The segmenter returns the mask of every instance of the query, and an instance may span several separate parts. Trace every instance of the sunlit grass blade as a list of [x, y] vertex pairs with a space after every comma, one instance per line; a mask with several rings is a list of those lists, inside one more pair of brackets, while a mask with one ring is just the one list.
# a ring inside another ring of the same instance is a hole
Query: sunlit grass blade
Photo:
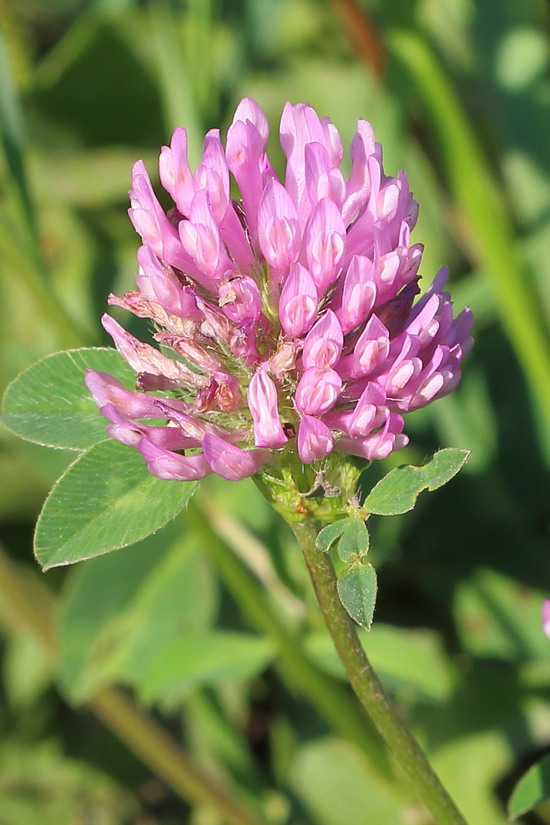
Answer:
[[[0, 35], [0, 136], [4, 158], [5, 173], [9, 192], [17, 199], [19, 216], [15, 220], [21, 226], [9, 227], [0, 225], [0, 239], [8, 248], [8, 256], [13, 245], [16, 258], [22, 251], [24, 259], [21, 266], [16, 269], [17, 275], [27, 286], [34, 296], [41, 313], [49, 319], [57, 332], [61, 346], [77, 346], [82, 343], [82, 338], [46, 283], [47, 265], [41, 248], [37, 217], [28, 182], [26, 167], [24, 122], [17, 94], [12, 81], [5, 42]], [[23, 238], [23, 250], [18, 247]]]
[[162, 98], [167, 132], [171, 132], [177, 125], [185, 125], [189, 139], [189, 154], [191, 163], [198, 163], [200, 155], [202, 128], [193, 97], [193, 87], [190, 74], [183, 53], [183, 46], [181, 34], [178, 30], [178, 22], [168, 0], [160, 0], [149, 3], [149, 10], [153, 39], [154, 54], [157, 62], [158, 80]]
[[503, 325], [508, 334], [525, 374], [539, 417], [539, 427], [544, 448], [550, 457], [549, 423], [550, 419], [550, 340], [541, 309], [541, 301], [529, 272], [522, 260], [507, 210], [472, 127], [449, 78], [428, 45], [415, 33], [402, 30], [392, 30], [387, 38], [391, 49], [407, 70], [429, 113], [440, 144], [449, 185], [466, 223], [470, 244], [483, 271], [492, 284], [495, 302]]
[[0, 134], [4, 156], [6, 176], [11, 184], [19, 202], [19, 206], [24, 223], [28, 242], [33, 248], [33, 254], [37, 253], [36, 247], [38, 234], [36, 217], [29, 190], [25, 162], [25, 146], [26, 140], [22, 115], [17, 94], [13, 84], [11, 74], [7, 50], [4, 39], [0, 34]]
[[216, 99], [213, 81], [212, 65], [214, 54], [214, 45], [212, 41], [212, 0], [188, 0], [187, 7], [186, 46], [187, 64], [196, 107], [203, 119], [208, 119], [208, 115], [216, 110]]

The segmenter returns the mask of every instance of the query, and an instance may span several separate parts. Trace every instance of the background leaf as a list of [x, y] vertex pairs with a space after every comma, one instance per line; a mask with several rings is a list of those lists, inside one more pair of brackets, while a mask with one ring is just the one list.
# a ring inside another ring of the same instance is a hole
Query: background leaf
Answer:
[[508, 807], [509, 814], [512, 819], [516, 819], [523, 814], [530, 810], [537, 807], [543, 801], [550, 799], [550, 756], [547, 756], [541, 760], [530, 768], [517, 784], [510, 799]]
[[[450, 696], [453, 685], [454, 666], [446, 657], [439, 638], [436, 634], [428, 630], [397, 627], [377, 621], [373, 625], [368, 635], [359, 633], [360, 641], [386, 689], [406, 700], [416, 697], [425, 697], [434, 702], [440, 702]], [[326, 633], [316, 633], [307, 637], [306, 645], [308, 650], [323, 667], [333, 674], [343, 679], [347, 678], [331, 639]]]
[[132, 544], [153, 533], [177, 515], [185, 506], [197, 485], [193, 482], [168, 482], [157, 479], [148, 472], [144, 461], [137, 451], [110, 439], [96, 445], [75, 461], [58, 481], [46, 501], [37, 524], [35, 539], [35, 552], [38, 560], [45, 569], [87, 559]]
[[480, 569], [470, 579], [458, 584], [453, 605], [457, 630], [464, 650], [470, 654], [481, 657], [503, 658], [518, 663], [535, 660], [548, 661], [549, 655], [548, 640], [541, 628], [541, 606], [544, 596], [544, 591], [528, 591], [514, 580], [487, 569]]
[[399, 821], [400, 813], [398, 807], [385, 788], [373, 782], [365, 770], [360, 757], [347, 743], [328, 737], [301, 744], [290, 765], [289, 774], [291, 786], [306, 809], [308, 817], [323, 825], [347, 825], [357, 820], [358, 812], [362, 812], [374, 823]]
[[81, 702], [102, 687], [120, 680], [139, 689], [143, 681], [149, 678], [152, 662], [174, 638], [202, 633], [213, 623], [218, 607], [218, 591], [213, 571], [200, 544], [174, 523], [166, 526], [161, 532], [130, 547], [83, 563], [72, 570], [65, 589], [60, 621], [60, 649], [59, 680], [64, 693], [74, 700]]
[[223, 683], [249, 679], [263, 670], [269, 662], [274, 652], [272, 643], [269, 639], [255, 636], [249, 633], [239, 633], [224, 631], [211, 631], [207, 633], [195, 633], [191, 635], [182, 635], [173, 639], [161, 649], [151, 664], [151, 668], [141, 685], [141, 692], [145, 701], [150, 701], [161, 695], [180, 698], [192, 688], [199, 685]]

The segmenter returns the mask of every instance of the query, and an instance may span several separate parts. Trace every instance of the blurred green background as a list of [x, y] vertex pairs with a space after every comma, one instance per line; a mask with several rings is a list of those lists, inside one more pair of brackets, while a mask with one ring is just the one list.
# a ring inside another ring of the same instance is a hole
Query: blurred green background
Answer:
[[[0, 384], [2, 390], [21, 369], [60, 348], [109, 344], [99, 324], [109, 290], [120, 294], [132, 285], [138, 241], [126, 214], [131, 164], [142, 157], [154, 176], [158, 151], [178, 123], [189, 130], [192, 162], [198, 161], [205, 129], [228, 124], [240, 96], [254, 96], [271, 119], [274, 163], [283, 162], [274, 137], [283, 102], [307, 101], [335, 122], [348, 145], [359, 116], [372, 121], [390, 175], [405, 167], [422, 210], [413, 238], [426, 244], [422, 273], [428, 281], [440, 265], [449, 264], [455, 306], [474, 309], [476, 343], [457, 393], [409, 417], [410, 446], [388, 463], [418, 462], [441, 445], [472, 449], [468, 467], [445, 489], [423, 498], [411, 515], [371, 521], [380, 588], [374, 630], [361, 636], [387, 687], [472, 824], [503, 825], [510, 791], [525, 768], [550, 748], [550, 642], [541, 631], [540, 604], [550, 592], [549, 524], [550, 404], [550, 136], [549, 9], [543, 0], [195, 0], [177, 3], [130, 0], [0, 0], [0, 116], [2, 137], [0, 228]], [[394, 798], [366, 755], [363, 735], [344, 741], [354, 698], [347, 692], [291, 535], [248, 482], [233, 484], [208, 479], [181, 522], [133, 547], [42, 576], [32, 557], [32, 528], [48, 489], [74, 455], [24, 444], [4, 430], [0, 434], [0, 825], [216, 825], [224, 820], [209, 804], [194, 804], [121, 733], [117, 695], [169, 733], [190, 759], [272, 825], [422, 825], [428, 821], [414, 801]], [[521, 818], [524, 823], [550, 822], [542, 808]]]

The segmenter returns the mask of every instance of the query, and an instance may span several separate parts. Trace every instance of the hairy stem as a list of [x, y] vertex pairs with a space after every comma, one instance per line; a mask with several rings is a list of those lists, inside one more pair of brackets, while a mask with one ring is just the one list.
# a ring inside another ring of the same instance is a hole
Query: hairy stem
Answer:
[[301, 547], [323, 615], [339, 656], [344, 666], [351, 684], [362, 705], [384, 739], [396, 761], [408, 776], [425, 805], [439, 825], [467, 825], [465, 820], [435, 773], [422, 749], [398, 716], [389, 701], [359, 641], [354, 623], [342, 605], [337, 591], [336, 578], [330, 558], [316, 547], [315, 542], [317, 531], [313, 522], [309, 521], [291, 525]]

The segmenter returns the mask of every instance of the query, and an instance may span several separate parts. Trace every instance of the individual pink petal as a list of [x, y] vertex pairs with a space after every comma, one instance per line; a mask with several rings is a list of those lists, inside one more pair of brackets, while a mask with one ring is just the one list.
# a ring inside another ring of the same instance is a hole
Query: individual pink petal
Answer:
[[289, 274], [284, 283], [279, 302], [279, 316], [284, 332], [293, 337], [299, 337], [309, 330], [317, 314], [318, 302], [318, 293], [313, 279], [306, 268], [297, 262], [291, 269]]
[[353, 352], [342, 359], [338, 365], [338, 370], [343, 378], [360, 378], [368, 375], [383, 365], [388, 356], [390, 349], [390, 338], [388, 330], [382, 322], [373, 314], [356, 342]]
[[188, 149], [188, 141], [186, 129], [177, 126], [172, 137], [170, 147], [162, 147], [159, 162], [159, 174], [162, 185], [171, 195], [181, 215], [187, 217], [195, 191], [193, 175], [189, 166], [187, 155]]
[[139, 373], [145, 373], [158, 376], [162, 376], [177, 386], [178, 384], [199, 387], [205, 384], [204, 378], [188, 369], [180, 362], [169, 358], [151, 345], [141, 342], [129, 333], [110, 316], [104, 315], [101, 320], [103, 326], [112, 338], [118, 351], [133, 369]]
[[186, 437], [178, 427], [168, 426], [152, 426], [137, 422], [123, 413], [111, 403], [101, 407], [101, 413], [110, 420], [110, 424], [106, 426], [106, 430], [109, 435], [122, 443], [137, 447], [142, 435], [147, 435], [150, 440], [159, 447], [170, 450], [180, 450], [185, 448], [196, 447], [200, 445], [200, 441]]
[[345, 244], [345, 227], [339, 209], [333, 201], [326, 198], [318, 203], [312, 212], [307, 222], [304, 232], [302, 251], [303, 257], [318, 289], [319, 294], [323, 295], [338, 275], [340, 262], [343, 256]]
[[381, 386], [372, 380], [362, 384], [354, 399], [346, 399], [346, 409], [333, 409], [323, 416], [323, 420], [332, 430], [339, 430], [348, 435], [355, 437], [363, 437], [367, 435], [373, 430], [381, 426], [385, 423], [387, 412], [386, 394]]
[[376, 155], [371, 155], [367, 161], [370, 184], [368, 202], [349, 226], [350, 215], [343, 210], [343, 218], [348, 226], [346, 241], [346, 252], [342, 264], [346, 266], [354, 255], [362, 255], [373, 258], [376, 236], [381, 233], [385, 236], [389, 234], [388, 229], [384, 223], [379, 221], [372, 206], [376, 201], [383, 175], [382, 160]]
[[201, 319], [201, 314], [197, 307], [194, 293], [190, 286], [182, 286], [171, 268], [162, 264], [158, 257], [154, 254], [150, 247], [142, 246], [138, 251], [137, 256], [139, 267], [139, 273], [136, 277], [136, 282], [140, 290], [145, 296], [158, 302], [164, 310], [181, 318], [188, 318], [196, 321]]
[[385, 424], [379, 431], [362, 438], [340, 438], [335, 441], [335, 449], [371, 460], [387, 458], [390, 453], [405, 446], [408, 442], [408, 437], [402, 433], [404, 422], [403, 417], [395, 413], [389, 413]]
[[386, 401], [386, 395], [380, 386], [373, 382], [369, 382], [356, 404], [353, 410], [349, 421], [347, 430], [350, 436], [355, 437], [364, 437], [371, 433], [374, 429], [384, 424], [386, 408], [383, 406]]
[[156, 397], [139, 392], [132, 391], [124, 387], [120, 381], [107, 373], [89, 369], [86, 374], [85, 382], [99, 408], [109, 404], [115, 406], [118, 410], [132, 418], [151, 418], [162, 417], [159, 413], [155, 403]]
[[338, 166], [341, 158], [341, 145], [337, 130], [328, 118], [321, 121], [312, 107], [306, 104], [300, 104], [293, 106], [287, 102], [283, 110], [280, 126], [280, 139], [282, 147], [287, 159], [285, 186], [298, 210], [301, 227], [305, 224], [310, 211], [310, 206], [306, 191], [305, 168], [305, 147], [311, 143], [319, 143], [327, 150], [333, 166]]
[[340, 357], [344, 340], [342, 330], [338, 319], [333, 311], [327, 310], [312, 328], [305, 339], [302, 360], [305, 368], [316, 367], [329, 367], [334, 366]]
[[363, 120], [359, 120], [356, 134], [352, 140], [350, 152], [352, 163], [351, 173], [346, 188], [346, 199], [342, 209], [342, 215], [346, 225], [350, 224], [355, 217], [363, 210], [367, 203], [372, 189], [371, 170], [368, 159], [374, 154], [380, 161], [381, 157], [381, 146], [375, 142], [372, 128], [370, 124]]
[[194, 270], [189, 274], [196, 274], [192, 265], [192, 261], [182, 248], [177, 231], [168, 218], [155, 195], [146, 170], [142, 161], [138, 161], [134, 166], [132, 176], [132, 188], [129, 193], [131, 206], [128, 212], [134, 227], [146, 245], [150, 246], [154, 253], [171, 265], [184, 270], [189, 268]]
[[220, 237], [226, 247], [230, 257], [239, 271], [243, 274], [247, 274], [251, 273], [255, 262], [254, 254], [250, 242], [250, 240], [241, 221], [238, 216], [233, 202], [230, 202], [224, 215], [218, 226]]
[[252, 414], [254, 425], [255, 443], [256, 447], [280, 447], [288, 440], [283, 430], [278, 411], [278, 398], [277, 389], [274, 382], [267, 374], [265, 370], [261, 369], [252, 377], [248, 390], [248, 405]]
[[340, 306], [336, 311], [344, 333], [350, 332], [365, 321], [373, 307], [376, 299], [376, 286], [374, 282], [372, 261], [364, 256], [353, 256], [345, 276]]
[[308, 143], [305, 148], [305, 183], [311, 210], [322, 198], [327, 198], [333, 201], [340, 209], [345, 195], [345, 182], [341, 170], [333, 164], [326, 148], [318, 143]]
[[269, 136], [269, 123], [262, 109], [253, 99], [248, 97], [241, 100], [236, 108], [233, 119], [233, 123], [240, 121], [246, 123], [247, 121], [254, 125], [262, 138], [263, 145], [266, 146]]
[[297, 408], [302, 412], [311, 415], [321, 415], [333, 407], [338, 399], [342, 385], [342, 380], [338, 374], [330, 368], [313, 367], [305, 370], [296, 389], [295, 399]]
[[247, 225], [253, 245], [258, 246], [258, 210], [262, 194], [268, 179], [275, 176], [265, 153], [265, 148], [269, 132], [267, 120], [258, 105], [249, 98], [245, 98], [238, 106], [232, 123], [227, 133], [226, 150], [227, 163], [237, 182], [242, 196]]
[[377, 306], [385, 303], [397, 294], [405, 286], [416, 278], [422, 257], [423, 249], [423, 244], [417, 244], [409, 248], [405, 245], [401, 245], [395, 249], [383, 253], [376, 249], [375, 260], [375, 280], [377, 288]]
[[266, 260], [280, 278], [287, 273], [288, 269], [297, 259], [301, 240], [296, 209], [285, 188], [276, 179], [270, 179], [267, 184], [263, 193], [259, 207], [258, 216], [258, 223], [259, 245]]
[[420, 408], [424, 406], [436, 398], [444, 388], [446, 382], [444, 373], [439, 371], [426, 378], [415, 392], [407, 406], [407, 411]]
[[414, 285], [409, 285], [406, 290], [402, 290], [398, 297], [400, 301], [403, 295], [407, 295], [409, 302], [409, 314], [405, 321], [407, 325], [412, 324], [433, 296], [436, 295], [449, 301], [450, 295], [443, 291], [448, 278], [448, 267], [442, 267], [437, 273], [429, 287], [415, 304], [411, 307], [413, 299], [420, 290], [416, 285], [416, 290], [411, 297], [410, 292]]
[[237, 481], [255, 474], [266, 461], [269, 455], [268, 450], [244, 450], [213, 434], [206, 434], [202, 444], [204, 455], [213, 472], [231, 481]]
[[179, 235], [183, 247], [202, 275], [193, 277], [211, 291], [215, 291], [214, 283], [228, 271], [232, 269], [232, 263], [225, 252], [219, 235], [219, 231], [210, 211], [207, 192], [201, 189], [194, 197], [191, 206], [189, 219], [179, 222]]
[[461, 347], [463, 355], [469, 352], [473, 343], [473, 339], [470, 335], [473, 323], [473, 314], [470, 308], [465, 308], [453, 321], [449, 332], [444, 339], [444, 343], [451, 347], [458, 343]]
[[392, 221], [396, 216], [399, 204], [399, 198], [401, 190], [401, 182], [397, 179], [391, 179], [381, 187], [377, 200], [377, 216], [378, 220], [383, 220], [388, 223]]
[[147, 463], [148, 471], [154, 476], [163, 480], [186, 481], [200, 480], [212, 472], [209, 464], [203, 454], [198, 454], [186, 456], [162, 448], [156, 445], [148, 436], [144, 435], [140, 440], [138, 448]]
[[388, 396], [395, 397], [401, 394], [404, 389], [422, 370], [422, 362], [420, 358], [416, 357], [404, 358], [397, 363], [390, 369], [385, 382], [386, 390]]
[[255, 281], [249, 277], [229, 277], [222, 278], [219, 288], [219, 304], [226, 316], [232, 321], [238, 324], [254, 321], [259, 317], [261, 310], [261, 297], [259, 289]]
[[303, 415], [300, 422], [297, 437], [297, 446], [299, 457], [303, 463], [309, 464], [316, 460], [320, 460], [330, 453], [334, 445], [333, 437], [329, 428], [319, 419], [309, 415]]
[[220, 133], [218, 129], [211, 129], [205, 136], [202, 160], [194, 174], [194, 185], [196, 191], [205, 190], [208, 195], [208, 202], [211, 213], [217, 224], [223, 219], [229, 203], [230, 195], [230, 188], [229, 173], [225, 153], [220, 140]]

